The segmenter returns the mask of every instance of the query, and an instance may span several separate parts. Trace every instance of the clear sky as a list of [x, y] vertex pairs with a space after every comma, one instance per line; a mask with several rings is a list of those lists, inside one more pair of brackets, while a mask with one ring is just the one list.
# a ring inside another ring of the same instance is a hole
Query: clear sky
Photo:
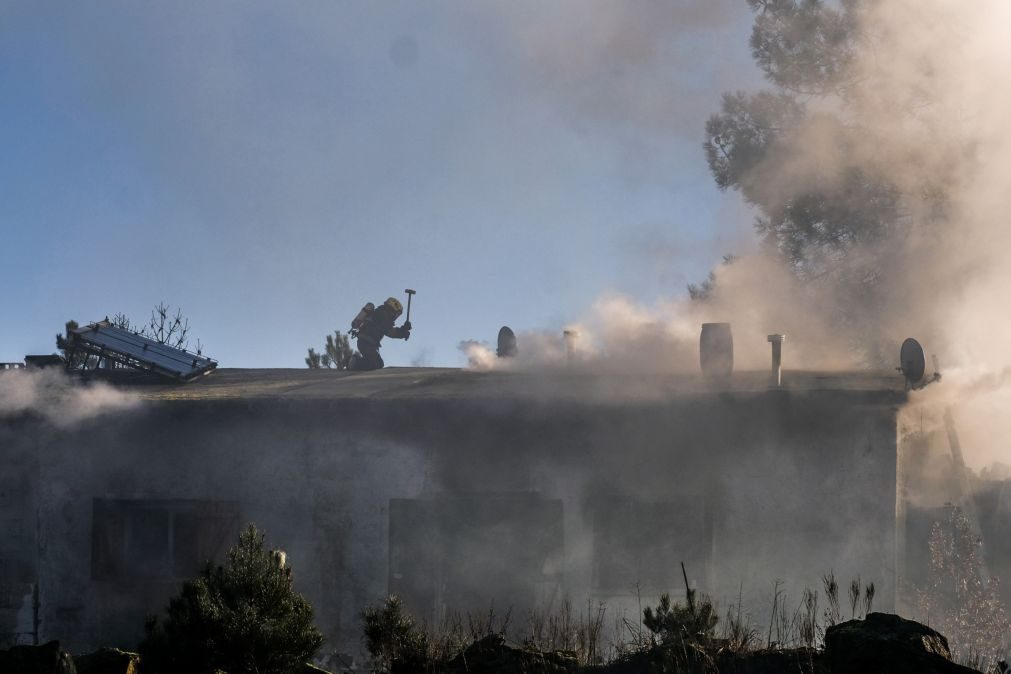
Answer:
[[362, 304], [416, 288], [412, 339], [383, 345], [388, 365], [461, 365], [457, 344], [464, 339], [494, 340], [499, 327], [557, 329], [578, 318], [605, 292], [619, 292], [645, 303], [684, 291], [685, 283], [702, 278], [723, 253], [750, 245], [750, 217], [736, 196], [715, 190], [701, 150], [704, 124], [723, 91], [761, 86], [746, 44], [752, 18], [743, 0], [545, 0], [376, 2], [337, 0], [293, 2], [0, 2], [0, 288], [0, 361], [55, 351], [54, 336], [69, 317], [83, 323], [121, 312], [142, 323], [158, 301], [181, 307], [208, 354], [225, 367], [301, 367], [307, 346], [321, 346], [325, 334], [347, 326]]

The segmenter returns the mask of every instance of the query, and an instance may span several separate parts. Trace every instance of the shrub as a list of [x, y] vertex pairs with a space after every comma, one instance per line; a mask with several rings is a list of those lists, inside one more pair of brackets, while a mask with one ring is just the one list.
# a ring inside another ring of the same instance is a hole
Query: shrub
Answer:
[[323, 642], [323, 637], [313, 624], [313, 611], [307, 600], [293, 589], [293, 576], [283, 553], [265, 550], [263, 534], [251, 525], [240, 535], [238, 544], [229, 551], [226, 563], [221, 566], [208, 565], [199, 577], [183, 584], [180, 594], [170, 600], [164, 623], [150, 617], [145, 627], [146, 636], [140, 648], [143, 674], [200, 674], [220, 669], [232, 674], [287, 674], [296, 672], [317, 653]]
[[929, 537], [930, 569], [927, 587], [918, 589], [916, 601], [918, 610], [934, 627], [948, 638], [955, 661], [970, 663], [986, 671], [1006, 655], [1008, 633], [1011, 629], [1006, 607], [1001, 597], [998, 577], [985, 578], [982, 542], [973, 531], [969, 520], [961, 508], [949, 508], [945, 520], [934, 523]]
[[362, 613], [363, 629], [367, 648], [373, 659], [373, 666], [382, 671], [394, 672], [401, 671], [417, 671], [423, 668], [428, 659], [429, 647], [429, 639], [425, 632], [404, 609], [402, 601], [397, 595], [388, 596], [380, 607], [367, 607]]
[[662, 593], [655, 609], [648, 606], [643, 610], [643, 624], [663, 643], [685, 640], [701, 642], [713, 636], [713, 631], [718, 621], [718, 617], [711, 601], [705, 597], [697, 600], [694, 590], [689, 589], [687, 604], [683, 605], [672, 602], [669, 593]]

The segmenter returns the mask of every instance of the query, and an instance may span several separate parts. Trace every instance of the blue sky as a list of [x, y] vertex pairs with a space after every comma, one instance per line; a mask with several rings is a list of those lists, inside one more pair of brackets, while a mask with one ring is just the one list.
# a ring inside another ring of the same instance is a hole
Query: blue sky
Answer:
[[752, 246], [748, 213], [735, 195], [718, 193], [709, 177], [701, 148], [704, 122], [726, 90], [761, 86], [746, 47], [751, 17], [744, 3], [733, 0], [617, 3], [604, 0], [477, 2], [180, 2], [24, 3], [0, 1], [0, 231], [3, 250], [0, 361], [54, 351], [53, 337], [69, 317], [85, 323], [120, 311], [142, 323], [158, 301], [181, 307], [206, 352], [226, 367], [301, 367], [306, 349], [335, 329], [344, 329], [362, 304], [416, 287], [412, 340], [383, 346], [388, 365], [461, 365], [457, 344], [463, 339], [494, 339], [499, 327], [554, 330], [576, 321], [602, 293], [619, 292], [645, 303], [680, 292], [728, 251]]

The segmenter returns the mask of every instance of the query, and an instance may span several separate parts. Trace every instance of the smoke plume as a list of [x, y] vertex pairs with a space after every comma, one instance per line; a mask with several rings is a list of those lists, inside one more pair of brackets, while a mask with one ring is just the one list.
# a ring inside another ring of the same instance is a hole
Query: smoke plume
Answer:
[[[678, 2], [616, 3], [605, 0], [579, 1], [567, 0], [546, 6], [542, 3], [496, 3], [485, 8], [509, 28], [526, 65], [531, 84], [559, 103], [580, 124], [596, 122], [695, 134], [710, 104], [704, 92], [716, 81], [733, 87], [741, 81], [737, 66], [722, 59], [694, 59], [699, 34], [704, 34], [712, 47], [718, 45], [741, 17], [741, 7], [731, 0], [690, 0]], [[686, 123], [683, 128], [671, 129], [680, 122]], [[691, 59], [693, 68], [683, 67]]]
[[47, 369], [43, 370], [15, 370], [0, 374], [0, 417], [27, 415], [37, 416], [59, 427], [67, 427], [102, 414], [135, 406], [139, 402], [137, 397], [100, 382], [85, 384], [74, 381], [60, 370]]
[[[1006, 374], [1011, 370], [1011, 352], [1005, 343], [1011, 331], [1011, 314], [1004, 309], [1011, 286], [1011, 230], [1005, 222], [1011, 176], [1011, 99], [1005, 86], [1011, 71], [1011, 46], [1006, 37], [1011, 21], [1011, 6], [998, 0], [956, 4], [941, 0], [853, 3], [859, 34], [835, 92], [810, 101], [808, 113], [740, 182], [767, 205], [796, 203], [816, 182], [841, 188], [854, 169], [887, 179], [898, 195], [894, 227], [867, 243], [853, 242], [844, 258], [817, 275], [799, 276], [774, 252], [763, 250], [716, 269], [709, 300], [697, 303], [676, 295], [649, 306], [615, 294], [602, 297], [579, 319], [577, 351], [583, 362], [628, 370], [697, 371], [700, 323], [723, 320], [733, 324], [736, 366], [740, 369], [768, 368], [767, 333], [787, 333], [784, 362], [787, 369], [892, 368], [898, 364], [898, 346], [907, 335], [919, 338], [928, 355], [938, 355], [944, 381], [912, 396], [917, 401], [954, 405], [970, 464], [981, 465], [1005, 457], [1011, 422], [1003, 421], [1011, 400]], [[538, 366], [565, 361], [565, 349], [559, 331], [519, 335], [520, 355], [508, 367]], [[461, 344], [473, 367], [502, 367], [489, 346]], [[567, 56], [555, 52], [546, 62], [565, 65], [568, 72], [594, 60], [581, 52]], [[600, 54], [611, 54], [623, 44], [594, 31]], [[647, 56], [634, 49], [616, 63]], [[873, 278], [853, 278], [858, 269], [869, 269]], [[650, 54], [650, 39], [641, 46]]]

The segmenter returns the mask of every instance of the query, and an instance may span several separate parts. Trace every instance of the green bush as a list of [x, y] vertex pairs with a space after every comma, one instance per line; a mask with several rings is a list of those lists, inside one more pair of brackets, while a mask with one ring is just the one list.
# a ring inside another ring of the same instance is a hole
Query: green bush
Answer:
[[407, 672], [423, 670], [429, 658], [429, 640], [425, 632], [405, 610], [401, 599], [395, 595], [390, 595], [379, 607], [368, 607], [362, 613], [363, 629], [367, 648], [373, 660], [373, 667], [379, 671], [394, 672]]
[[647, 606], [643, 613], [643, 625], [649, 629], [662, 644], [685, 640], [701, 642], [711, 637], [719, 619], [711, 602], [706, 598], [696, 599], [694, 590], [688, 590], [688, 600], [686, 605], [672, 602], [669, 593], [663, 593], [656, 608]]
[[180, 594], [170, 600], [166, 619], [149, 618], [145, 627], [146, 636], [141, 645], [141, 665], [143, 674], [199, 674], [221, 670], [234, 674], [288, 674], [296, 672], [317, 653], [323, 642], [323, 637], [313, 624], [313, 611], [307, 600], [293, 589], [292, 570], [285, 563], [284, 555], [264, 548], [264, 536], [251, 525], [240, 536], [237, 545], [231, 549], [223, 566], [208, 565], [198, 578], [184, 583]]

